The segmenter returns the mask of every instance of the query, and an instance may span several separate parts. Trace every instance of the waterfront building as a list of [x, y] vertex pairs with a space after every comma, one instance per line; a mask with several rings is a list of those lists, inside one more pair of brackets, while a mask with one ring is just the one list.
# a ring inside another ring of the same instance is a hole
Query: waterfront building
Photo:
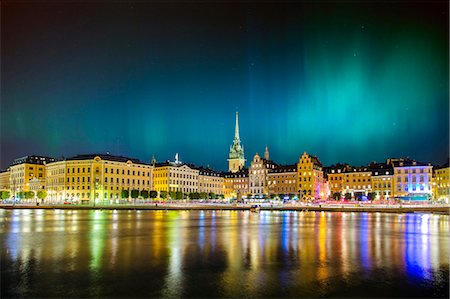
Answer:
[[175, 161], [168, 161], [161, 163], [156, 163], [154, 169], [154, 188], [160, 196], [161, 191], [172, 192], [181, 192], [185, 194], [195, 192], [199, 192], [199, 170], [194, 167], [193, 165], [180, 162], [176, 157]]
[[144, 191], [148, 191], [152, 190], [153, 172], [153, 166], [148, 164], [143, 163], [136, 159], [106, 154], [88, 154], [86, 155], [80, 155], [60, 161], [50, 163], [46, 165], [47, 171], [46, 186], [47, 184], [47, 198], [53, 202], [68, 201], [84, 203], [102, 202], [117, 203], [122, 199], [122, 190], [128, 191], [128, 199], [131, 199], [131, 190]]
[[203, 193], [201, 192], [208, 193], [212, 193], [216, 195], [224, 195], [224, 178], [222, 174], [211, 169], [207, 168], [200, 167], [198, 168], [199, 172], [198, 177], [198, 192]]
[[249, 172], [247, 168], [242, 168], [236, 172], [232, 172], [224, 173], [224, 192], [225, 198], [231, 198], [241, 200], [243, 197], [246, 198], [249, 196]]
[[258, 153], [255, 154], [251, 163], [249, 170], [249, 192], [252, 196], [257, 197], [269, 196], [268, 179], [268, 173], [276, 167], [276, 164], [269, 160], [269, 156], [268, 147], [266, 146], [264, 157], [265, 158], [261, 158]]
[[327, 179], [330, 195], [333, 199], [337, 200], [341, 200], [344, 196], [345, 189], [344, 188], [344, 182], [346, 181], [345, 174], [347, 172], [352, 168], [346, 164], [338, 164], [327, 167], [324, 168]]
[[372, 172], [371, 177], [371, 182], [372, 192], [376, 194], [374, 199], [379, 200], [387, 200], [393, 197], [394, 192], [393, 175], [393, 170], [392, 165], [385, 163], [373, 163], [369, 166]]
[[432, 164], [420, 162], [414, 160], [401, 158], [399, 159], [388, 159], [388, 164], [391, 164], [394, 170], [394, 197], [401, 199], [416, 200], [422, 200], [429, 199], [432, 194]]
[[268, 186], [269, 196], [273, 197], [277, 196], [282, 199], [286, 197], [292, 198], [297, 195], [298, 197], [297, 180], [297, 163], [292, 165], [278, 165], [274, 168], [269, 170], [268, 175]]
[[445, 164], [438, 167], [434, 170], [435, 175], [434, 180], [434, 187], [435, 191], [434, 192], [434, 196], [436, 200], [443, 201], [447, 203], [449, 202], [450, 190], [450, 171], [449, 162], [448, 160]]
[[363, 200], [368, 199], [367, 197], [372, 190], [372, 184], [371, 179], [372, 173], [371, 169], [367, 166], [360, 167], [352, 167], [344, 173], [344, 196], [348, 193], [347, 198], [351, 197], [352, 199], [359, 200]]
[[39, 185], [39, 189], [45, 189], [46, 171], [46, 164], [56, 161], [54, 158], [42, 156], [31, 155], [29, 156], [25, 156], [14, 160], [12, 164], [9, 168], [9, 184], [12, 196], [17, 197], [17, 192], [31, 191], [29, 182], [33, 180], [33, 186]]
[[7, 170], [0, 172], [0, 191], [10, 191], [10, 172], [9, 167]]
[[322, 164], [316, 156], [309, 155], [305, 151], [300, 158], [297, 167], [297, 189], [301, 195], [302, 199], [307, 200], [320, 199], [324, 199], [328, 197], [328, 194], [326, 194], [325, 186], [325, 182]]
[[228, 171], [234, 173], [245, 167], [244, 147], [241, 143], [239, 133], [239, 129], [238, 112], [236, 112], [235, 127], [235, 132], [234, 136], [233, 143], [230, 147], [229, 153], [228, 164]]

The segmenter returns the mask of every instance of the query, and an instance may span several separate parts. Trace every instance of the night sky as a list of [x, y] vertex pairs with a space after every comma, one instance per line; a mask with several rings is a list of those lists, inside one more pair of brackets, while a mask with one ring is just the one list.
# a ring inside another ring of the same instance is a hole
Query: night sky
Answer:
[[239, 111], [241, 140], [245, 147], [246, 160], [250, 160], [256, 152], [262, 154], [267, 143], [273, 161], [284, 164], [295, 163], [304, 151], [318, 156], [324, 165], [342, 162], [359, 165], [401, 156], [441, 164], [447, 160], [449, 149], [449, 42], [447, 1], [347, 2], [245, 2], [105, 1], [1, 1], [1, 168], [5, 168], [17, 157], [32, 154], [48, 155], [58, 158], [84, 153], [107, 153], [129, 156], [149, 162], [154, 153], [158, 161], [172, 159], [177, 151], [182, 161], [226, 170], [229, 147], [233, 140], [235, 111]]

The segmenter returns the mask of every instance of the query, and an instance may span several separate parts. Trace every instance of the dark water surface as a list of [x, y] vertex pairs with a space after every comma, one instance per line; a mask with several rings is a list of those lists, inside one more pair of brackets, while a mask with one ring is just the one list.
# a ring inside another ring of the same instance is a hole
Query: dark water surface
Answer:
[[122, 297], [449, 297], [449, 215], [412, 214], [298, 212], [276, 212], [264, 211], [258, 214], [245, 211], [109, 211], [43, 210], [0, 210], [1, 266], [1, 297], [105, 297], [109, 298]]

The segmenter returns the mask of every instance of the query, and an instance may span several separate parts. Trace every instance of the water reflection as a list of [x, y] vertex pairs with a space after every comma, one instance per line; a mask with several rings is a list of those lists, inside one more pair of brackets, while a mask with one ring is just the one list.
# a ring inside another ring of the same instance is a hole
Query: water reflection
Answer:
[[52, 210], [1, 210], [2, 274], [2, 293], [7, 297], [244, 297], [313, 297], [332, 296], [336, 297], [361, 296], [371, 297], [448, 296], [449, 242], [449, 217], [445, 215], [415, 214], [294, 212], [270, 212], [252, 213], [245, 211], [74, 211]]

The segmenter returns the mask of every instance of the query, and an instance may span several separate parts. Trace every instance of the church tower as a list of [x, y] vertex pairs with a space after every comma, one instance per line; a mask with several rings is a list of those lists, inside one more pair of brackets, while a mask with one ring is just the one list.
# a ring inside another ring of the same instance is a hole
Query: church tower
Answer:
[[235, 134], [234, 138], [233, 143], [230, 147], [229, 157], [228, 162], [229, 162], [229, 166], [228, 170], [233, 173], [238, 171], [245, 166], [244, 149], [243, 145], [241, 146], [240, 138], [239, 135], [239, 131], [238, 112], [236, 112]]

